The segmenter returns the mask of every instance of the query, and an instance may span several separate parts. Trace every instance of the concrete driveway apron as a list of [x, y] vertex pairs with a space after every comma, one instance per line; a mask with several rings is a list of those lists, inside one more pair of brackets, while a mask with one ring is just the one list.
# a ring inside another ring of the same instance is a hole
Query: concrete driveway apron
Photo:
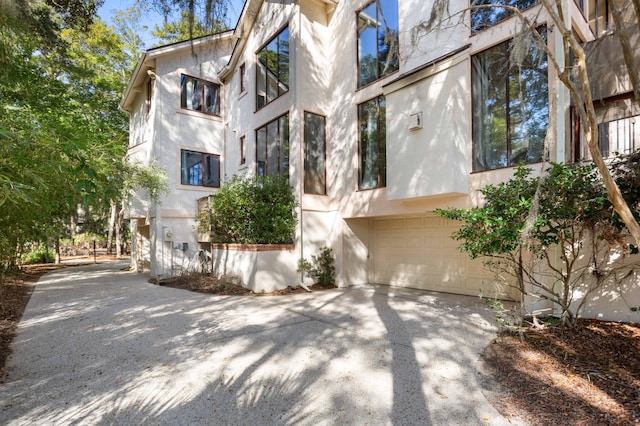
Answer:
[[289, 425], [391, 424], [396, 425], [493, 425], [510, 424], [487, 402], [478, 385], [477, 358], [497, 332], [490, 315], [480, 299], [377, 286], [333, 290], [285, 296], [227, 297], [200, 294], [148, 284], [146, 276], [122, 270], [127, 263], [111, 262], [63, 269], [43, 276], [38, 284], [20, 324], [0, 396], [0, 424], [38, 424]]

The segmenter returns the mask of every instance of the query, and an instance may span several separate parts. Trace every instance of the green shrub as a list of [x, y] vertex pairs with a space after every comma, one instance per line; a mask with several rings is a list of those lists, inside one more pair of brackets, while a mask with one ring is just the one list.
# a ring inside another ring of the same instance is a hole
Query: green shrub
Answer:
[[314, 279], [314, 282], [324, 287], [335, 287], [335, 260], [331, 248], [323, 247], [317, 255], [311, 255], [311, 262], [303, 258], [299, 259], [298, 264], [298, 271], [304, 272], [308, 273], [310, 277]]
[[36, 248], [28, 253], [24, 253], [21, 258], [23, 264], [53, 263], [55, 260], [55, 252], [51, 250], [47, 251], [44, 246], [45, 245], [41, 245]]
[[274, 176], [244, 178], [236, 176], [226, 184], [222, 186], [212, 198], [209, 212], [198, 216], [200, 230], [210, 230], [213, 242], [226, 243], [253, 244], [283, 244], [292, 242], [295, 234], [296, 219], [295, 208], [297, 204], [292, 188], [285, 178]]

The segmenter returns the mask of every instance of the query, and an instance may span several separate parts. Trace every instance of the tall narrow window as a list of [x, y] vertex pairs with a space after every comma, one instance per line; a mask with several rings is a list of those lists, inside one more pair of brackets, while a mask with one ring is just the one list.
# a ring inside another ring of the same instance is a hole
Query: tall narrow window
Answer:
[[181, 150], [181, 184], [186, 185], [220, 187], [220, 155], [209, 154], [185, 150]]
[[154, 80], [150, 78], [147, 80], [146, 95], [146, 110], [147, 114], [149, 114], [151, 110], [153, 95]]
[[325, 117], [308, 112], [304, 112], [304, 119], [304, 193], [322, 195], [326, 194], [326, 167], [325, 169], [326, 152]]
[[244, 93], [246, 90], [246, 67], [244, 63], [240, 65], [239, 70], [239, 81], [240, 93]]
[[[470, 0], [471, 12], [471, 26], [472, 34], [495, 25], [500, 22], [514, 15], [512, 10], [501, 6], [516, 7], [523, 11], [541, 2], [538, 0]], [[495, 7], [482, 7], [493, 5]]]
[[[481, 171], [541, 161], [549, 116], [548, 95], [548, 67], [546, 54], [542, 48], [533, 43], [529, 46], [529, 50], [520, 64], [510, 62], [511, 41], [506, 41], [472, 57], [472, 97], [473, 119], [472, 126], [473, 148], [473, 171]], [[546, 37], [546, 30], [542, 27], [537, 30]]]
[[359, 189], [363, 190], [384, 187], [386, 186], [386, 102], [384, 96], [380, 96], [367, 102], [358, 105], [359, 127], [360, 136], [359, 153]]
[[240, 155], [240, 164], [245, 164], [246, 160], [246, 156], [245, 151], [246, 153], [245, 141], [245, 137], [244, 135], [240, 137], [239, 145]]
[[181, 108], [192, 110], [214, 115], [220, 115], [220, 85], [181, 74]]
[[358, 87], [362, 87], [399, 69], [398, 24], [398, 0], [376, 0], [357, 13], [358, 49]]
[[289, 169], [289, 115], [285, 114], [277, 119], [270, 122], [256, 130], [256, 172], [258, 176], [273, 175], [278, 175], [288, 177]]
[[265, 45], [257, 54], [258, 58], [256, 69], [256, 105], [258, 109], [274, 100], [289, 90], [289, 29], [287, 27], [278, 34]]

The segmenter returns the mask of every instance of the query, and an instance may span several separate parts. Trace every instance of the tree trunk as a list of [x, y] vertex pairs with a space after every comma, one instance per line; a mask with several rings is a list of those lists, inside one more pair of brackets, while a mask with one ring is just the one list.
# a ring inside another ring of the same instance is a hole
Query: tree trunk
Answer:
[[73, 256], [77, 256], [77, 248], [75, 239], [76, 235], [76, 218], [72, 215], [70, 218], [70, 230], [71, 238], [72, 250], [72, 254]]
[[60, 264], [61, 263], [60, 248], [60, 241], [59, 237], [56, 238], [55, 249], [55, 262], [56, 264]]
[[116, 226], [118, 212], [117, 211], [117, 204], [112, 198], [110, 201], [110, 216], [108, 232], [107, 245], [107, 254], [113, 254], [113, 250], [114, 230]]
[[[575, 101], [577, 110], [580, 116], [584, 131], [584, 136], [593, 160], [600, 173], [607, 191], [609, 200], [625, 225], [638, 246], [640, 246], [640, 227], [623, 197], [620, 190], [604, 160], [598, 145], [598, 123], [592, 96], [589, 76], [586, 64], [586, 55], [582, 45], [571, 30], [565, 25], [562, 4], [561, 0], [543, 0], [542, 3], [549, 13], [553, 21], [564, 40], [566, 50], [570, 47], [574, 54], [575, 58], [573, 66], [576, 73], [569, 74], [566, 68], [560, 66], [553, 57], [549, 58], [557, 72], [560, 80], [569, 90]], [[577, 83], [572, 80], [577, 78]]]
[[115, 221], [115, 229], [116, 251], [116, 257], [120, 259], [123, 255], [122, 244], [123, 246], [122, 229], [122, 223], [123, 211], [116, 209], [117, 217]]

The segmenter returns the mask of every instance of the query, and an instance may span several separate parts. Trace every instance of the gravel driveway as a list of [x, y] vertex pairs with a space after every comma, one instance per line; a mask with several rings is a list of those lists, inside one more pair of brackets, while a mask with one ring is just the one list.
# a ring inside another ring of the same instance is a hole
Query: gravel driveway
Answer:
[[0, 386], [0, 424], [26, 424], [281, 425], [341, 425], [350, 424], [439, 425], [508, 424], [485, 399], [478, 385], [477, 358], [496, 333], [490, 314], [479, 299], [377, 286], [332, 290], [297, 295], [247, 297], [206, 295], [147, 284], [147, 276], [121, 270], [127, 263], [110, 262], [58, 270], [41, 278], [24, 314], [7, 368], [8, 375]]

